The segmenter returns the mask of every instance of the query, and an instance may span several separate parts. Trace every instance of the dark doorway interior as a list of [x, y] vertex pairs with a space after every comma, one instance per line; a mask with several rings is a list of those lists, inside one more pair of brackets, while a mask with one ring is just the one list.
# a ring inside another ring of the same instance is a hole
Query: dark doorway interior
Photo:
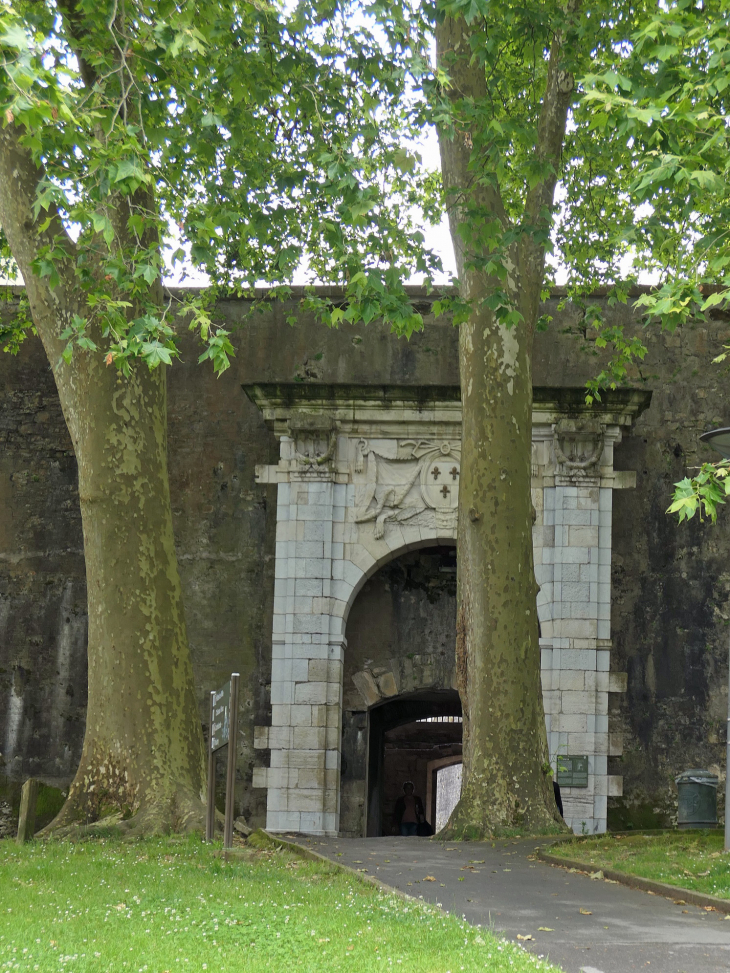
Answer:
[[461, 702], [456, 690], [429, 690], [397, 698], [372, 708], [369, 713], [369, 740], [367, 837], [397, 833], [393, 818], [394, 804], [401, 795], [403, 782], [410, 779], [414, 784], [416, 793], [423, 800], [427, 819], [433, 824], [436, 819], [436, 776], [438, 768], [460, 759], [462, 746]]

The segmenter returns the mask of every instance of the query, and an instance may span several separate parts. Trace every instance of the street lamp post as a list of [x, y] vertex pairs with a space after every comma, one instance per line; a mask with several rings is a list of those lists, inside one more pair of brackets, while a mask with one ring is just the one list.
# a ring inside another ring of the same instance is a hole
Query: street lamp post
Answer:
[[[725, 850], [730, 850], [730, 652], [729, 655], [728, 692], [728, 707], [726, 725], [726, 773], [725, 796], [725, 817], [724, 846]], [[713, 448], [725, 459], [730, 459], [730, 427], [723, 427], [706, 432], [700, 436], [700, 440]]]

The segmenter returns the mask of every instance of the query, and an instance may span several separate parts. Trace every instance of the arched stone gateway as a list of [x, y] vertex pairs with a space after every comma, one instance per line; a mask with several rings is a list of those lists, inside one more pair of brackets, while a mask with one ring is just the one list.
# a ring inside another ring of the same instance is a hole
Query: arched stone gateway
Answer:
[[[460, 470], [461, 408], [458, 387], [365, 387], [294, 384], [245, 387], [280, 441], [279, 465], [257, 467], [258, 482], [278, 484], [270, 727], [257, 727], [254, 746], [271, 751], [270, 767], [255, 768], [253, 785], [268, 788], [267, 829], [333, 835], [339, 832], [345, 626], [357, 594], [376, 571], [406, 551], [455, 543]], [[586, 407], [583, 389], [534, 389], [532, 491], [535, 510], [534, 544], [542, 652], [542, 676], [547, 728], [553, 767], [559, 754], [588, 756], [588, 787], [570, 787], [562, 792], [566, 818], [575, 830], [605, 831], [607, 794], [621, 794], [621, 778], [607, 776], [607, 754], [621, 753], [621, 741], [608, 732], [608, 692], [625, 690], [626, 675], [610, 672], [610, 596], [612, 490], [635, 486], [635, 473], [613, 470], [613, 447], [650, 400], [650, 394], [626, 390], [604, 393], [602, 402]], [[364, 667], [353, 674], [344, 693], [358, 692], [369, 720], [382, 703], [404, 693], [398, 660], [380, 672]], [[435, 684], [419, 690], [453, 689]]]

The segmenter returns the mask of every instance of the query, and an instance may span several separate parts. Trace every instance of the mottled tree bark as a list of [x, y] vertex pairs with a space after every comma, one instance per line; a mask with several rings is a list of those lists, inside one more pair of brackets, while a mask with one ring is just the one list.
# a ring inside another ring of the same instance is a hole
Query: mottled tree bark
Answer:
[[[531, 467], [532, 347], [544, 270], [544, 247], [525, 234], [507, 250], [507, 282], [493, 279], [481, 268], [489, 250], [475, 251], [474, 237], [458, 229], [476, 213], [509, 226], [498, 184], [484, 175], [473, 155], [478, 139], [457, 125], [453, 136], [439, 132], [442, 167], [461, 294], [472, 306], [469, 319], [460, 326], [459, 355], [463, 415], [461, 480], [459, 493], [456, 668], [464, 716], [462, 796], [442, 836], [449, 838], [475, 838], [516, 829], [536, 833], [565, 828], [554, 801], [543, 709], [532, 537]], [[479, 101], [487, 97], [485, 69], [471, 59], [470, 34], [479, 27], [447, 16], [437, 27], [437, 60], [451, 77], [450, 98]], [[557, 161], [564, 136], [572, 80], [559, 69], [560, 37], [556, 37], [550, 61], [536, 156]], [[525, 221], [537, 226], [552, 203], [555, 178], [546, 180], [529, 193], [525, 202]], [[524, 321], [508, 329], [482, 301], [497, 287], [505, 289]]]
[[[92, 321], [89, 336], [101, 340], [74, 274], [75, 247], [54, 210], [46, 230], [38, 229], [48, 213], [35, 220], [32, 210], [41, 173], [19, 141], [15, 124], [0, 129], [0, 221], [25, 282], [34, 323], [48, 355], [77, 459], [87, 578], [89, 629], [89, 700], [82, 758], [65, 805], [51, 829], [92, 821], [116, 810], [139, 832], [201, 827], [204, 819], [205, 757], [186, 631], [172, 526], [166, 456], [166, 375], [163, 367], [151, 372], [141, 361], [126, 379], [97, 354], [75, 350], [70, 365], [59, 359], [65, 343], [58, 337], [75, 313]], [[68, 257], [59, 267], [60, 283], [53, 289], [33, 272], [32, 264], [42, 245], [62, 241]]]

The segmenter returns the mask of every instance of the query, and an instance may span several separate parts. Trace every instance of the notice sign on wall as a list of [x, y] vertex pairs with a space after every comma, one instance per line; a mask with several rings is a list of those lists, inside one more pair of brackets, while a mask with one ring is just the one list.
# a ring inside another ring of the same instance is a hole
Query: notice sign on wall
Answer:
[[213, 694], [212, 707], [211, 740], [211, 750], [216, 751], [226, 745], [229, 740], [230, 716], [230, 680]]
[[557, 781], [560, 787], [588, 787], [588, 757], [584, 755], [578, 756], [559, 755], [557, 759]]

